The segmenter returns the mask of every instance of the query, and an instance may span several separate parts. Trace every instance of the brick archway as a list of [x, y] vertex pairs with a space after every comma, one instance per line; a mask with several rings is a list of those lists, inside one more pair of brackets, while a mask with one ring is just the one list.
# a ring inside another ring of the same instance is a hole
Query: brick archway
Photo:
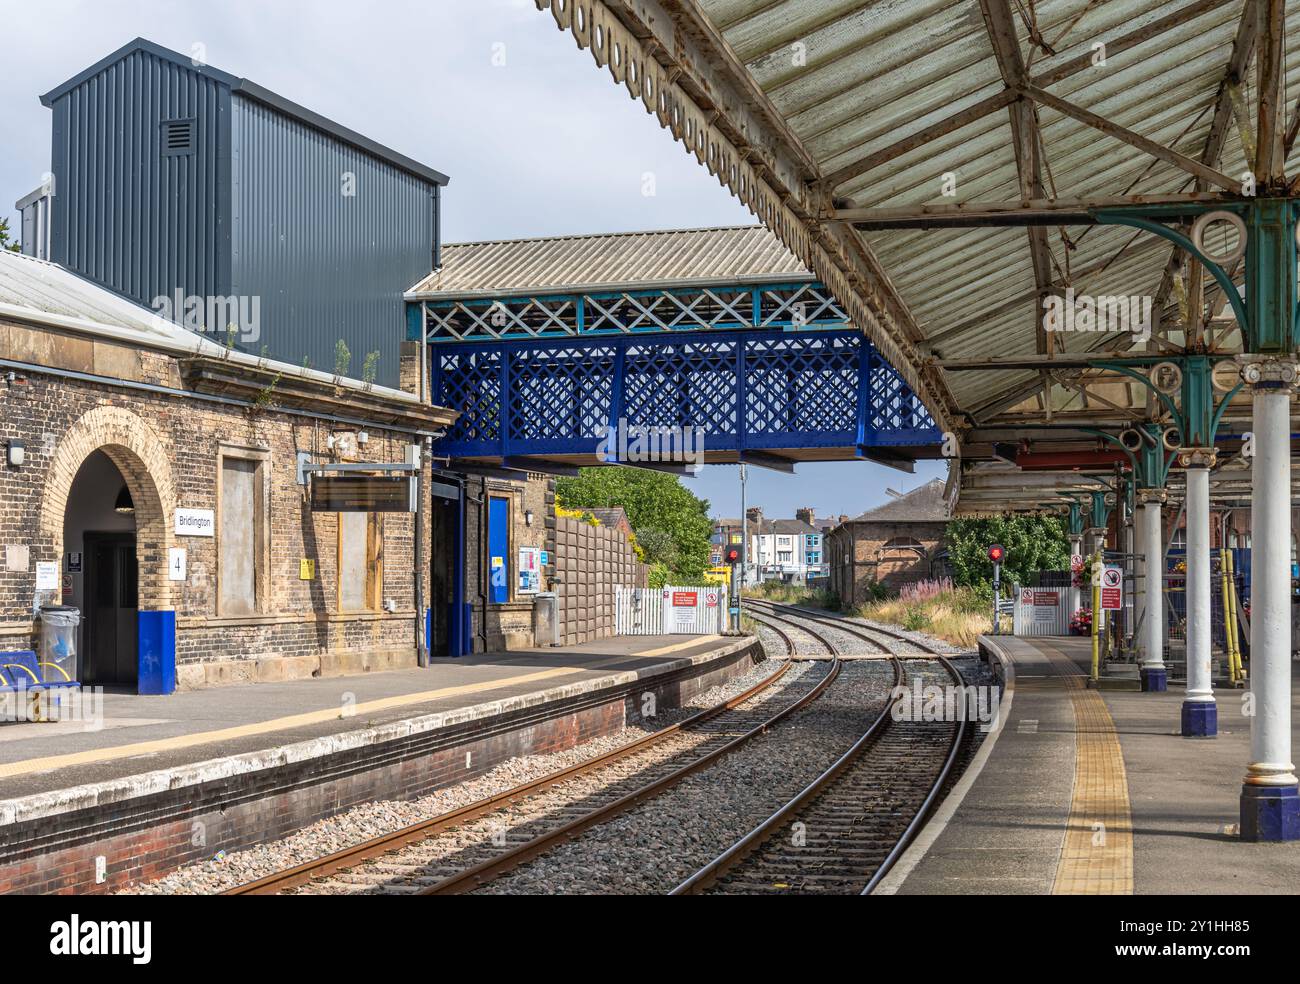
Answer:
[[173, 609], [171, 584], [167, 575], [168, 548], [174, 543], [171, 522], [175, 507], [175, 494], [170, 465], [159, 437], [142, 419], [124, 408], [101, 406], [86, 413], [74, 423], [62, 437], [52, 457], [47, 475], [41, 514], [41, 531], [52, 541], [54, 560], [62, 559], [65, 513], [69, 494], [80, 467], [93, 451], [101, 451], [111, 459], [125, 480], [135, 505], [139, 610], [166, 611]]

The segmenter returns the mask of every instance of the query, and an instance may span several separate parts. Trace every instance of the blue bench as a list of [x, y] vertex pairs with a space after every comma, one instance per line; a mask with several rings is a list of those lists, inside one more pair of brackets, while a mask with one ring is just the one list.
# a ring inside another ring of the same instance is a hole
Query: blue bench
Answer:
[[40, 661], [34, 651], [28, 650], [0, 651], [0, 698], [8, 694], [33, 695], [34, 720], [48, 720], [48, 705], [43, 708], [38, 695], [49, 691], [51, 698], [49, 705], [57, 705], [61, 694], [80, 689], [80, 684], [55, 663]]

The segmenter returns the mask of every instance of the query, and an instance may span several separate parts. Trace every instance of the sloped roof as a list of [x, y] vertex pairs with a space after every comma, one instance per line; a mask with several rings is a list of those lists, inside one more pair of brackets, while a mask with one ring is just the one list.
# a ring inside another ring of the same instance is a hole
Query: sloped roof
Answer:
[[579, 235], [443, 245], [441, 270], [432, 273], [406, 293], [409, 300], [552, 291], [571, 291], [650, 286], [765, 282], [776, 278], [800, 281], [815, 278], [766, 227], [752, 226]]
[[589, 507], [585, 511], [591, 513], [603, 526], [616, 527], [626, 522], [631, 525], [622, 506], [613, 507]]
[[[1142, 384], [1084, 366], [1097, 352], [1176, 351], [1187, 344], [1185, 321], [1173, 300], [1180, 251], [1166, 240], [1064, 211], [1071, 204], [1239, 200], [1247, 146], [1261, 146], [1256, 120], [1282, 133], [1300, 80], [1300, 1], [1286, 0], [1283, 11], [1251, 0], [889, 0], [711, 0], [661, 5], [589, 0], [586, 19], [553, 2], [549, 15], [713, 174], [789, 244], [924, 401], [941, 430], [980, 432], [992, 420], [1076, 411], [1087, 421], [1122, 419], [1128, 407], [1146, 412]], [[1059, 333], [1045, 338], [1040, 298], [1069, 287], [1086, 294], [1153, 296], [1169, 316], [1157, 318], [1149, 350], [1127, 333]], [[984, 220], [972, 225], [953, 210], [1028, 203], [1062, 213], [1022, 228]], [[1270, 144], [1264, 177], [1281, 190], [1300, 168], [1300, 145], [1292, 129], [1283, 145], [1289, 166], [1281, 177]], [[1262, 98], [1257, 75], [1277, 56], [1285, 99]], [[1222, 352], [1241, 349], [1240, 329], [1229, 322], [1215, 339]], [[1111, 389], [1091, 403], [1080, 383], [1099, 379]], [[975, 370], [960, 363], [993, 357], [1011, 364]], [[925, 208], [949, 213], [944, 223], [916, 219]], [[1048, 358], [1067, 362], [1057, 373], [1039, 368]], [[1216, 309], [1223, 303], [1215, 285], [1206, 290]]]
[[398, 390], [231, 350], [71, 272], [56, 263], [0, 249], [0, 317], [37, 323], [180, 355], [207, 356], [243, 366], [334, 385], [408, 403], [420, 403], [417, 396]]
[[801, 520], [795, 519], [765, 519], [759, 523], [750, 525], [751, 532], [757, 535], [772, 535], [811, 534], [820, 532], [819, 529]]
[[911, 491], [861, 514], [850, 521], [854, 523], [873, 522], [903, 523], [910, 522], [942, 522], [950, 518], [950, 509], [944, 496], [945, 484], [942, 480], [935, 479]]
[[42, 104], [48, 108], [58, 99], [111, 65], [137, 52], [143, 52], [209, 78], [304, 124], [385, 161], [400, 169], [432, 183], [445, 186], [450, 180], [448, 176], [285, 98], [247, 79], [235, 76], [195, 60], [144, 38], [136, 38], [40, 97]]

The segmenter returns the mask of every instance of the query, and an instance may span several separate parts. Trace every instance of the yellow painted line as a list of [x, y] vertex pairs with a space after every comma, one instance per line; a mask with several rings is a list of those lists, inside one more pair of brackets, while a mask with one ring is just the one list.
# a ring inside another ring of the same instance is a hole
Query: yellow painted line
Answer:
[[1067, 662], [1072, 675], [1062, 677], [1074, 709], [1076, 739], [1073, 789], [1066, 833], [1053, 884], [1052, 894], [1133, 894], [1133, 842], [1131, 812], [1126, 773], [1115, 724], [1102, 698], [1097, 692], [1086, 688], [1085, 678], [1066, 657], [1051, 654], [1058, 667]]
[[630, 656], [643, 657], [663, 655], [722, 639], [720, 635], [715, 634], [711, 635], [694, 637], [686, 641], [648, 650], [631, 653]]
[[[0, 779], [34, 772], [116, 760], [136, 756], [180, 749], [337, 720], [344, 716], [336, 707], [220, 729], [111, 747], [24, 760], [0, 765]], [[602, 668], [607, 664], [625, 660], [628, 656], [620, 656], [581, 666], [562, 666], [511, 677], [377, 699], [353, 705], [348, 716], [357, 717], [374, 712], [464, 694], [492, 690]]]

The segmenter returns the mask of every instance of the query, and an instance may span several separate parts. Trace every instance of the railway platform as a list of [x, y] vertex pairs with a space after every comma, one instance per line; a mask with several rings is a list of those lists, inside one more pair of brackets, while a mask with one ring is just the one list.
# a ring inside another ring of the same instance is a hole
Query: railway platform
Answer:
[[1245, 843], [1236, 836], [1240, 790], [1249, 750], [1249, 721], [1243, 714], [1243, 690], [1218, 690], [1219, 736], [1211, 741], [1180, 737], [1181, 688], [1158, 693], [1088, 689], [1085, 684], [1089, 652], [1087, 639], [982, 637], [984, 653], [1005, 668], [1008, 689], [999, 720], [968, 770], [918, 839], [878, 890], [878, 894], [1251, 894], [1292, 892], [1300, 877], [1300, 852], [1294, 845]]
[[436, 787], [480, 775], [512, 757], [561, 750], [635, 723], [649, 707], [670, 709], [750, 668], [760, 653], [753, 637], [659, 635], [616, 637], [563, 648], [539, 648], [435, 661], [427, 668], [286, 682], [230, 686], [157, 697], [105, 693], [98, 725], [74, 721], [0, 725], [0, 891], [46, 892], [107, 890], [192, 860], [278, 836], [364, 801], [418, 796]]

